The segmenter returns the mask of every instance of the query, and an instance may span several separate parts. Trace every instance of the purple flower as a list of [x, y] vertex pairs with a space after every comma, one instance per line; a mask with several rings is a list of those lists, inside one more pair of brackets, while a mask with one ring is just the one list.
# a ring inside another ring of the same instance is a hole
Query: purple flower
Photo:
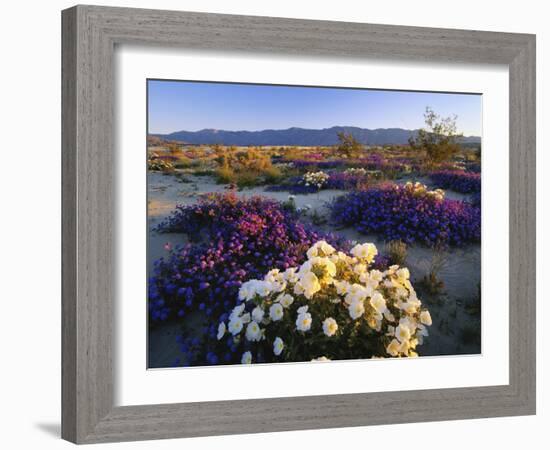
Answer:
[[415, 242], [426, 245], [460, 246], [470, 242], [479, 242], [481, 235], [481, 209], [467, 202], [446, 199], [440, 200], [428, 195], [419, 195], [402, 186], [386, 185], [350, 193], [334, 200], [331, 205], [331, 213], [333, 220], [342, 225], [355, 227], [358, 231], [365, 234], [374, 233], [388, 240], [402, 240], [410, 244]]
[[481, 177], [480, 173], [468, 172], [460, 170], [442, 170], [440, 171], [432, 172], [429, 176], [436, 187], [447, 189], [462, 193], [479, 193], [481, 190]]

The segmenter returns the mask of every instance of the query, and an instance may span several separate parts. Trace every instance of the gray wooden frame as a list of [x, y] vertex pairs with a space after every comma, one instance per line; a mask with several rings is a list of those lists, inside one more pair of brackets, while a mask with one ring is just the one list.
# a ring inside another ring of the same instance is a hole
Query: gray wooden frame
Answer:
[[[62, 254], [62, 438], [78, 443], [84, 443], [248, 433], [534, 414], [535, 410], [535, 40], [534, 35], [319, 21], [88, 6], [76, 6], [62, 12], [62, 176], [63, 237]], [[385, 58], [423, 61], [504, 64], [509, 68], [510, 96], [510, 342], [510, 385], [499, 386], [288, 398], [114, 407], [112, 354], [114, 297], [113, 226], [114, 207], [113, 80], [113, 54], [115, 45], [125, 43], [274, 54], [315, 55], [336, 58]]]

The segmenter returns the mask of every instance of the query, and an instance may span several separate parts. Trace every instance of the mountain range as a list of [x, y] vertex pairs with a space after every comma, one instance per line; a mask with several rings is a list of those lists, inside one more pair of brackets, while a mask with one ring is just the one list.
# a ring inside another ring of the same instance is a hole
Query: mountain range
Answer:
[[[210, 129], [205, 129], [197, 131], [178, 131], [167, 134], [154, 134], [152, 135], [163, 139], [198, 145], [203, 144], [212, 144], [243, 146], [330, 146], [338, 143], [338, 132], [351, 133], [361, 144], [374, 145], [407, 144], [410, 137], [417, 134], [419, 130], [410, 130], [399, 128], [386, 128], [370, 129], [348, 126], [335, 126], [330, 128], [318, 129], [308, 129], [295, 127], [279, 130], [268, 129], [259, 131], [233, 131]], [[461, 139], [461, 143], [480, 143], [482, 139], [478, 136], [468, 136]]]

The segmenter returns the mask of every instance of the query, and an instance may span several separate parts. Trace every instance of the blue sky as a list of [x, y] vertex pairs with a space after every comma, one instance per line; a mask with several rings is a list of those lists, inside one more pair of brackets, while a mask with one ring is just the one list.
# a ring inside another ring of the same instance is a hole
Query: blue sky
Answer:
[[329, 88], [239, 84], [152, 80], [148, 80], [148, 105], [149, 133], [168, 133], [181, 130], [194, 131], [206, 128], [229, 130], [244, 130], [283, 129], [294, 127], [319, 129], [335, 126], [356, 126], [366, 128], [394, 128], [414, 129], [422, 127], [425, 108], [429, 106], [442, 116], [457, 115], [458, 129], [466, 135], [481, 135], [481, 95]]

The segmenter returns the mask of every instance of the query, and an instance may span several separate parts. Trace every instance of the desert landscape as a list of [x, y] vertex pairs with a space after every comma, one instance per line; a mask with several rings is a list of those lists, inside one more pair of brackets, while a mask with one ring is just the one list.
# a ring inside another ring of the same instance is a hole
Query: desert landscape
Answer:
[[[223, 242], [224, 221], [245, 220], [248, 213], [261, 228], [252, 231], [244, 227], [236, 232], [260, 241], [270, 230], [269, 217], [261, 217], [272, 212], [285, 214], [286, 227], [300, 224], [303, 238], [268, 246], [269, 259], [275, 259], [289, 249], [324, 238], [341, 249], [349, 249], [358, 243], [373, 243], [378, 250], [377, 260], [381, 266], [399, 265], [408, 267], [411, 281], [431, 316], [429, 334], [419, 351], [422, 356], [473, 354], [481, 352], [480, 299], [481, 265], [480, 236], [480, 146], [463, 146], [448, 159], [432, 164], [424, 153], [407, 145], [365, 147], [343, 131], [337, 145], [324, 147], [288, 146], [255, 146], [189, 145], [150, 136], [148, 144], [148, 265], [150, 276], [150, 303], [149, 366], [153, 368], [239, 362], [241, 355], [229, 349], [219, 356], [217, 336], [219, 324], [238, 302], [238, 291], [243, 282], [273, 268], [274, 261], [265, 261], [266, 255], [247, 252], [229, 257], [220, 265], [208, 258], [209, 253], [226, 250]], [[376, 202], [390, 201], [390, 210], [400, 203], [404, 208], [426, 208], [431, 217], [425, 222], [421, 212], [415, 223], [408, 223], [400, 216], [394, 224], [384, 225], [384, 205]], [[193, 279], [166, 281], [186, 268], [201, 275]], [[242, 265], [241, 270], [226, 274], [228, 266]], [[284, 262], [277, 267], [283, 271], [290, 265]], [[302, 261], [299, 256], [292, 254], [290, 260]], [[205, 336], [215, 344], [209, 349]]]
[[449, 356], [481, 354], [481, 155], [481, 96], [470, 94], [159, 80], [148, 80], [147, 173], [148, 367], [154, 369], [193, 366]]

